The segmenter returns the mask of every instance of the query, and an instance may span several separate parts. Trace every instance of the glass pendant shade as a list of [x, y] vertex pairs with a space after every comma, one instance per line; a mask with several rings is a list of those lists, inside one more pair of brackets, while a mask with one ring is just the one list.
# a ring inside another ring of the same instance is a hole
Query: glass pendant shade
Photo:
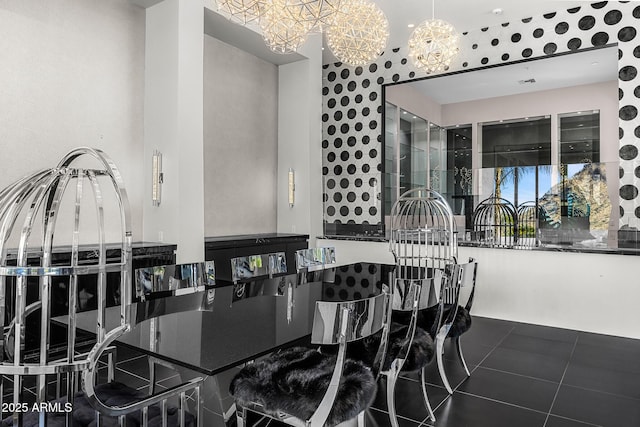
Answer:
[[233, 21], [241, 24], [245, 24], [259, 20], [266, 10], [268, 0], [217, 0], [218, 11], [224, 16]]
[[439, 72], [448, 70], [453, 60], [457, 55], [459, 51], [460, 37], [453, 26], [445, 21], [437, 19], [425, 21], [414, 30], [408, 44], [409, 54], [413, 61], [416, 67], [423, 70], [427, 73]]
[[382, 52], [385, 48], [389, 37], [389, 25], [386, 16], [374, 3], [366, 0], [342, 0], [340, 8], [336, 14], [333, 24], [326, 30], [327, 44], [338, 60], [349, 65], [356, 66], [364, 65], [374, 61]]

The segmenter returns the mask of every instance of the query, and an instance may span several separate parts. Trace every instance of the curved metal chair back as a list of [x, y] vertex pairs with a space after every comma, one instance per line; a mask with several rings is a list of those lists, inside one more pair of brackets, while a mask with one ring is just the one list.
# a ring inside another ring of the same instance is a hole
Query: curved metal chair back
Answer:
[[[112, 342], [130, 330], [132, 322], [132, 238], [129, 201], [119, 170], [108, 156], [99, 149], [79, 148], [66, 154], [55, 167], [34, 173], [19, 180], [0, 192], [0, 321], [4, 327], [0, 343], [0, 374], [13, 377], [13, 402], [17, 404], [23, 401], [23, 377], [36, 377], [36, 403], [46, 403], [52, 399], [47, 392], [47, 379], [56, 376], [59, 385], [63, 374], [66, 378], [66, 394], [71, 405], [81, 376], [83, 389], [90, 404], [102, 414], [121, 417], [134, 410], [142, 410], [144, 423], [147, 406], [177, 394], [175, 389], [131, 405], [112, 407], [101, 402], [96, 395], [95, 384], [98, 360], [110, 351]], [[88, 353], [77, 354], [77, 314], [80, 303], [79, 286], [87, 282], [96, 284], [96, 303], [95, 344]], [[107, 273], [119, 274], [119, 289], [112, 295], [118, 308], [119, 325], [108, 331], [106, 327], [107, 295]], [[59, 355], [52, 350], [59, 344], [52, 342], [52, 328], [66, 323], [66, 338]], [[70, 260], [55, 260], [56, 246], [70, 245]], [[65, 307], [62, 322], [52, 318], [52, 313], [61, 306]], [[179, 391], [198, 390], [202, 380], [196, 380]], [[52, 307], [53, 295], [59, 296], [62, 292], [67, 300]], [[13, 425], [21, 425], [23, 414], [14, 412]], [[39, 425], [46, 425], [46, 413], [39, 414]], [[66, 416], [69, 426], [73, 421], [70, 411]], [[30, 338], [38, 343], [31, 349]], [[144, 293], [138, 296], [144, 300]]]
[[[441, 270], [455, 261], [457, 257], [457, 238], [452, 210], [442, 195], [425, 187], [404, 192], [391, 208], [390, 249], [394, 255], [396, 264], [395, 277], [391, 277], [393, 306], [395, 310], [410, 311], [411, 315], [405, 338], [405, 341], [413, 344], [417, 325], [418, 310], [434, 305], [440, 288], [439, 282], [442, 278]], [[395, 384], [409, 354], [410, 345], [402, 348], [391, 363], [389, 370], [385, 374], [387, 378], [387, 399], [390, 421], [394, 427], [398, 426], [394, 400]], [[425, 382], [425, 370], [422, 369], [422, 385], [423, 399], [431, 419], [435, 420], [427, 394]]]
[[480, 202], [474, 211], [473, 216], [473, 221], [472, 238], [482, 244], [493, 247], [512, 247], [517, 240], [517, 231], [516, 210], [511, 202], [503, 198], [492, 196]]
[[[106, 272], [120, 272], [121, 326], [113, 335], [119, 336], [129, 328], [129, 314], [126, 308], [131, 298], [130, 284], [131, 258], [131, 236], [128, 198], [118, 169], [108, 157], [98, 149], [80, 148], [69, 153], [53, 168], [40, 171], [26, 177], [9, 186], [0, 193], [0, 321], [5, 322], [5, 303], [11, 321], [2, 343], [2, 351], [11, 360], [0, 365], [0, 374], [13, 374], [13, 401], [20, 402], [23, 389], [23, 376], [37, 374], [36, 398], [38, 403], [47, 401], [46, 390], [46, 375], [68, 372], [67, 390], [70, 397], [79, 373], [87, 370], [90, 364], [88, 358], [75, 358], [76, 330], [74, 323], [78, 306], [78, 285], [80, 277], [97, 274], [97, 341], [105, 340]], [[52, 289], [54, 282], [68, 277], [68, 316], [70, 320], [67, 337], [67, 352], [58, 360], [52, 360], [49, 354], [50, 342]], [[88, 203], [92, 204], [96, 233], [93, 238], [98, 242], [95, 259], [89, 264], [79, 262], [81, 225], [82, 210]], [[74, 219], [67, 243], [71, 243], [71, 258], [68, 265], [58, 266], [53, 264], [54, 240], [62, 233], [58, 224], [65, 219], [60, 210], [66, 206]], [[109, 182], [117, 204], [116, 228], [119, 232], [119, 242], [108, 246], [120, 253], [115, 262], [107, 259], [106, 224], [115, 218], [107, 213], [105, 180]], [[36, 336], [39, 344], [35, 361], [28, 362], [25, 337]], [[9, 352], [4, 341], [7, 338], [14, 341]], [[82, 167], [88, 160], [99, 168]], [[40, 322], [27, 321], [29, 315], [40, 318]], [[37, 281], [37, 297], [33, 295], [33, 281]], [[17, 426], [22, 415], [18, 413], [13, 417]], [[92, 194], [92, 202], [87, 202], [85, 194]], [[17, 245], [17, 249], [9, 249], [9, 245]], [[66, 197], [67, 190], [73, 194]]]
[[456, 259], [457, 255], [457, 239], [452, 210], [442, 195], [432, 190], [421, 188], [405, 192], [394, 204], [391, 211], [390, 234], [390, 248], [396, 259], [399, 277], [417, 279], [426, 278], [427, 269], [434, 268], [440, 268]]

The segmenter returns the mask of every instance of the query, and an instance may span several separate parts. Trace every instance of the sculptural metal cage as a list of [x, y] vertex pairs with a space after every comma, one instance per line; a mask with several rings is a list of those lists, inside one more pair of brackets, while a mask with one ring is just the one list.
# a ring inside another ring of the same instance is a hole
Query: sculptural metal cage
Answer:
[[[96, 395], [96, 383], [100, 359], [111, 358], [112, 343], [131, 329], [131, 259], [132, 236], [128, 197], [119, 171], [113, 162], [99, 149], [79, 148], [70, 152], [53, 168], [41, 170], [19, 180], [0, 192], [0, 318], [3, 328], [0, 338], [0, 397], [11, 389], [14, 409], [30, 401], [25, 381], [27, 377], [35, 378], [35, 404], [46, 403], [61, 397], [61, 388], [65, 389], [68, 401], [73, 408], [74, 393], [78, 391], [80, 382], [90, 405], [102, 414], [117, 417], [122, 425], [125, 414], [140, 410], [145, 426], [149, 405], [159, 403], [165, 408], [167, 399], [178, 395], [183, 402], [186, 392], [197, 394], [198, 405], [201, 380], [158, 394], [139, 402], [117, 406], [107, 406]], [[119, 274], [119, 287], [111, 294], [112, 303], [119, 306], [119, 323], [114, 329], [106, 330], [105, 314], [107, 306], [107, 274]], [[81, 339], [76, 326], [77, 313], [89, 299], [93, 301], [89, 306], [97, 312], [95, 333]], [[15, 426], [22, 425], [24, 413], [17, 409], [10, 415]], [[47, 414], [43, 411], [38, 416], [38, 425], [47, 425]], [[108, 382], [113, 379], [113, 361], [109, 360]], [[59, 249], [62, 245], [71, 258], [61, 258]], [[65, 414], [67, 425], [73, 424], [72, 412]], [[81, 288], [86, 282], [93, 282], [95, 289]]]
[[513, 247], [517, 240], [517, 216], [516, 209], [510, 201], [500, 197], [491, 196], [478, 204], [473, 214], [472, 239], [482, 245], [493, 247]]
[[394, 204], [391, 211], [390, 231], [390, 248], [395, 257], [398, 268], [397, 276], [406, 279], [426, 279], [426, 269], [433, 268], [442, 268], [446, 265], [454, 262], [457, 256], [457, 238], [452, 210], [442, 195], [432, 190], [421, 188], [405, 192]]
[[523, 203], [518, 206], [516, 214], [517, 218], [517, 246], [523, 248], [534, 247], [538, 246], [539, 241], [538, 236], [538, 208], [533, 200]]

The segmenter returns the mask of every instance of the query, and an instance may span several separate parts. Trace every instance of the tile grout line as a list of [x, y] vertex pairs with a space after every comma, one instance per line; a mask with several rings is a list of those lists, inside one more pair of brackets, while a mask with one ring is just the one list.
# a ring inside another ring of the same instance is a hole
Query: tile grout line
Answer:
[[570, 387], [576, 389], [588, 391], [606, 395], [630, 400], [639, 401], [640, 403], [640, 398], [637, 398], [625, 395], [614, 393], [609, 392], [587, 387], [582, 387], [570, 384], [563, 384], [567, 387]]
[[558, 384], [558, 381], [554, 381], [542, 378], [535, 377], [531, 376], [503, 370], [500, 369], [483, 366], [476, 366], [479, 368], [486, 370], [502, 373], [516, 376], [520, 377], [549, 383], [554, 384]]
[[[513, 331], [517, 327], [514, 325], [500, 340], [485, 356], [482, 360], [471, 369], [470, 374], [472, 374], [495, 350]], [[432, 408], [434, 413], [446, 402], [451, 398], [452, 398], [453, 394], [448, 394], [438, 405]], [[466, 377], [461, 381], [453, 388], [453, 392], [461, 392], [457, 390], [466, 380], [469, 377]]]
[[[428, 417], [423, 420], [424, 421], [419, 421], [396, 413], [396, 417], [408, 421], [415, 423], [417, 423], [420, 425], [424, 424]], [[389, 417], [389, 415], [388, 411], [386, 411], [373, 407], [369, 407], [368, 410], [372, 410], [383, 414]]]
[[598, 427], [603, 427], [602, 425], [594, 424], [587, 422], [559, 415], [553, 415], [554, 417], [570, 421], [572, 421], [583, 424], [587, 426]]
[[573, 347], [570, 355], [568, 359], [557, 389], [546, 417], [545, 421], [542, 427], [546, 427], [548, 421], [550, 416], [561, 387], [565, 376], [574, 353], [577, 346], [579, 334], [575, 339]]
[[460, 394], [473, 397], [478, 398], [489, 401], [506, 405], [513, 407], [530, 411], [542, 414], [548, 414], [544, 411], [535, 409], [516, 404], [508, 402], [503, 401], [489, 397], [476, 394], [463, 391], [458, 391]]
[[[470, 373], [473, 374], [482, 363], [497, 349], [516, 328], [515, 324], [503, 337], [485, 356], [481, 361], [477, 363], [471, 371]], [[459, 387], [461, 383], [460, 382], [454, 391]]]

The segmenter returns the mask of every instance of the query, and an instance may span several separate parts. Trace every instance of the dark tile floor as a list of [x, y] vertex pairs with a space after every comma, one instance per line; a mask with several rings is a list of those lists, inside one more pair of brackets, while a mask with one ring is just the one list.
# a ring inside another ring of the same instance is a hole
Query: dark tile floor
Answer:
[[[436, 422], [431, 422], [423, 405], [419, 383], [416, 375], [406, 375], [399, 379], [396, 390], [396, 408], [400, 427], [434, 426], [441, 427], [584, 427], [589, 426], [640, 427], [640, 340], [635, 340], [486, 318], [474, 317], [472, 329], [463, 337], [463, 349], [471, 374], [468, 379], [455, 356], [454, 347], [446, 348], [446, 369], [455, 394], [449, 396], [441, 383], [435, 361], [428, 367], [430, 401], [435, 410]], [[376, 400], [367, 415], [367, 426], [390, 426], [382, 383]]]
[[[441, 427], [583, 427], [587, 426], [640, 427], [640, 340], [636, 340], [478, 317], [474, 317], [472, 329], [462, 338], [464, 353], [472, 376], [468, 378], [455, 356], [455, 350], [447, 344], [445, 352], [447, 373], [455, 394], [449, 396], [441, 383], [435, 361], [428, 366], [428, 393], [437, 418], [435, 424], [429, 420], [423, 404], [418, 376], [414, 374], [403, 375], [398, 381], [395, 400], [400, 427], [434, 426]], [[147, 357], [125, 348], [119, 348], [116, 379], [136, 388], [147, 388], [149, 383], [149, 367]], [[225, 392], [231, 374], [206, 380], [215, 383], [206, 393], [205, 414], [206, 426], [224, 425], [221, 414], [231, 403]], [[382, 379], [373, 407], [367, 413], [367, 427], [389, 427], [384, 383]], [[157, 373], [158, 387], [168, 387], [196, 373], [182, 373], [160, 366]], [[255, 422], [259, 426], [277, 427], [275, 422], [264, 420]]]

